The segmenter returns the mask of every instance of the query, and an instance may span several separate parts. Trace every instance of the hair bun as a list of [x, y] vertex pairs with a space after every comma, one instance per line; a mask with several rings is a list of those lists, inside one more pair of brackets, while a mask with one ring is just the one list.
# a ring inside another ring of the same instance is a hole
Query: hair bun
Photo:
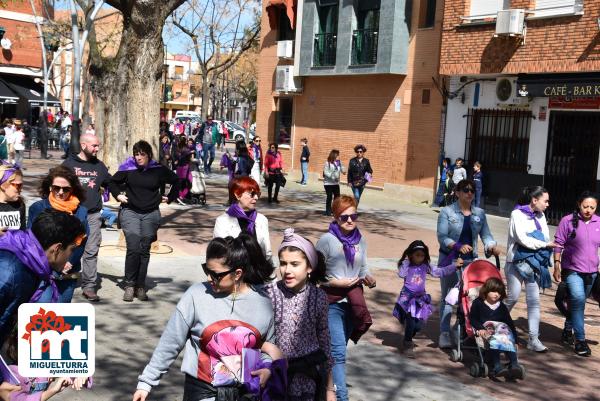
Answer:
[[290, 227], [284, 230], [284, 241], [289, 241], [293, 240], [294, 236], [294, 229]]

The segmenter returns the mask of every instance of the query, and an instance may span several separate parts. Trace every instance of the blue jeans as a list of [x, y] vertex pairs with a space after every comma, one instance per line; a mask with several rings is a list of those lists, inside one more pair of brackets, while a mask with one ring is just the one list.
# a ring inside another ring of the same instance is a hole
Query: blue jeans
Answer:
[[[489, 352], [491, 357], [491, 361], [494, 369], [494, 373], [498, 373], [502, 368], [500, 359], [500, 355], [502, 351], [494, 349], [490, 349], [485, 352]], [[518, 365], [517, 355], [516, 352], [510, 352], [506, 351], [505, 354], [509, 360], [509, 366], [512, 367]]]
[[112, 227], [117, 218], [117, 214], [111, 210], [107, 208], [103, 208], [101, 212], [101, 218], [105, 221], [105, 225], [108, 227]]
[[[59, 293], [59, 297], [57, 301], [59, 303], [71, 303], [73, 296], [74, 290], [77, 286], [77, 280], [71, 279], [66, 280], [55, 280]], [[39, 299], [37, 303], [52, 303], [52, 287], [48, 286], [44, 291]], [[53, 272], [54, 277], [57, 278], [61, 275], [56, 272]]]
[[346, 302], [329, 304], [328, 315], [328, 321], [331, 339], [331, 350], [333, 361], [332, 375], [334, 383], [337, 389], [336, 395], [338, 401], [349, 401], [346, 383], [345, 367], [347, 342], [352, 331], [352, 320], [350, 304]]
[[215, 144], [203, 144], [203, 154], [202, 156], [204, 168], [204, 172], [206, 173], [210, 173], [211, 171], [211, 166], [215, 158]]
[[565, 320], [564, 328], [567, 330], [573, 329], [575, 338], [576, 340], [581, 341], [585, 340], [584, 321], [584, 312], [586, 300], [590, 293], [597, 273], [594, 273], [591, 277], [588, 284], [585, 284], [584, 277], [576, 272], [572, 272], [564, 279], [568, 288], [569, 302], [570, 317]]
[[358, 205], [362, 194], [364, 190], [364, 186], [358, 186], [360, 187], [352, 186], [352, 189], [353, 195]]
[[[463, 272], [457, 271], [456, 273], [440, 278], [441, 295], [439, 307], [440, 315], [440, 332], [450, 332], [450, 328], [453, 306], [445, 302], [445, 298], [449, 291], [457, 285], [459, 276]], [[463, 269], [470, 264], [473, 260], [465, 260], [464, 262]], [[440, 253], [439, 260], [442, 261], [447, 255]]]
[[477, 207], [481, 207], [481, 201], [482, 189], [480, 188], [476, 188], [475, 191], [475, 195], [473, 203], [473, 206]]
[[308, 162], [304, 161], [301, 161], [301, 169], [302, 175], [301, 184], [305, 184], [307, 183], [308, 175]]

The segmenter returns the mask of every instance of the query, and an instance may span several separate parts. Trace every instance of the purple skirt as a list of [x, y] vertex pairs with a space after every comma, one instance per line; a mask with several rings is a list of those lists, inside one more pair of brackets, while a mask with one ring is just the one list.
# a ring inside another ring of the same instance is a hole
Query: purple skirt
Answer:
[[405, 288], [403, 288], [397, 300], [393, 313], [394, 316], [399, 319], [401, 323], [404, 323], [405, 318], [404, 313], [420, 320], [426, 321], [433, 312], [434, 310], [431, 304], [431, 296], [425, 293], [421, 294], [413, 294]]

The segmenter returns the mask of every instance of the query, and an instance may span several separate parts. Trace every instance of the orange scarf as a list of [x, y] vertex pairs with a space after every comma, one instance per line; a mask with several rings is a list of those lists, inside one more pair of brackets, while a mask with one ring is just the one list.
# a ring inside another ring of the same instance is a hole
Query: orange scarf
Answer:
[[80, 202], [78, 198], [72, 195], [66, 200], [61, 200], [56, 197], [51, 191], [49, 197], [49, 202], [53, 209], [71, 214], [73, 214], [78, 207]]

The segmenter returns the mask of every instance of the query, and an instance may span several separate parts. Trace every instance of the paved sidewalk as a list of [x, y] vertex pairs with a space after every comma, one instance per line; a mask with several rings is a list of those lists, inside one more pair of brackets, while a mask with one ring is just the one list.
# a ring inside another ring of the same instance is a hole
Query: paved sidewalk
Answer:
[[[395, 273], [395, 265], [405, 247], [414, 239], [422, 239], [429, 245], [433, 257], [437, 257], [437, 241], [435, 233], [437, 211], [426, 206], [412, 204], [388, 197], [379, 191], [367, 190], [363, 196], [359, 226], [368, 243], [369, 264], [378, 280], [377, 288], [366, 291], [367, 301], [375, 323], [359, 345], [348, 347], [348, 379], [352, 401], [416, 399], [429, 400], [455, 400], [492, 399], [511, 400], [600, 399], [596, 377], [600, 371], [600, 347], [596, 341], [600, 336], [600, 311], [597, 304], [588, 302], [586, 310], [586, 332], [592, 342], [593, 358], [580, 359], [559, 344], [562, 320], [553, 304], [554, 290], [549, 290], [541, 296], [542, 310], [542, 339], [551, 350], [546, 354], [534, 354], [521, 348], [519, 357], [528, 370], [528, 379], [520, 384], [492, 382], [488, 379], [473, 379], [468, 374], [469, 360], [459, 364], [450, 362], [447, 354], [436, 347], [439, 322], [435, 313], [415, 340], [417, 358], [413, 361], [403, 358], [398, 350], [401, 340], [401, 327], [390, 314], [402, 283]], [[91, 400], [126, 400], [133, 393], [137, 377], [147, 362], [178, 299], [190, 284], [205, 279], [199, 265], [204, 259], [206, 246], [212, 235], [215, 218], [226, 209], [226, 176], [214, 173], [207, 180], [207, 207], [194, 207], [174, 205], [162, 205], [163, 222], [159, 232], [160, 254], [152, 254], [149, 272], [150, 302], [128, 304], [121, 301], [122, 291], [117, 285], [123, 273], [124, 251], [118, 247], [119, 232], [104, 232], [99, 269], [102, 281], [99, 293], [103, 300], [96, 305], [98, 328], [96, 387], [89, 393], [65, 393], [56, 399]], [[280, 196], [281, 205], [270, 205], [261, 198], [257, 209], [269, 218], [272, 247], [276, 249], [286, 227], [291, 226], [315, 242], [326, 230], [331, 219], [322, 215], [325, 194], [320, 183], [310, 183], [304, 188], [290, 180]], [[152, 396], [152, 400], [181, 400], [182, 376], [177, 362]], [[30, 202], [35, 199], [35, 181], [61, 160], [39, 161], [26, 159], [25, 193]], [[505, 246], [507, 234], [507, 218], [488, 216], [493, 235], [501, 246]], [[522, 337], [526, 338], [527, 325], [524, 295], [512, 313]], [[429, 279], [426, 286], [435, 301], [439, 300], [439, 284], [437, 279]], [[83, 302], [79, 289], [75, 295], [74, 302]], [[348, 187], [341, 190], [349, 194]]]

